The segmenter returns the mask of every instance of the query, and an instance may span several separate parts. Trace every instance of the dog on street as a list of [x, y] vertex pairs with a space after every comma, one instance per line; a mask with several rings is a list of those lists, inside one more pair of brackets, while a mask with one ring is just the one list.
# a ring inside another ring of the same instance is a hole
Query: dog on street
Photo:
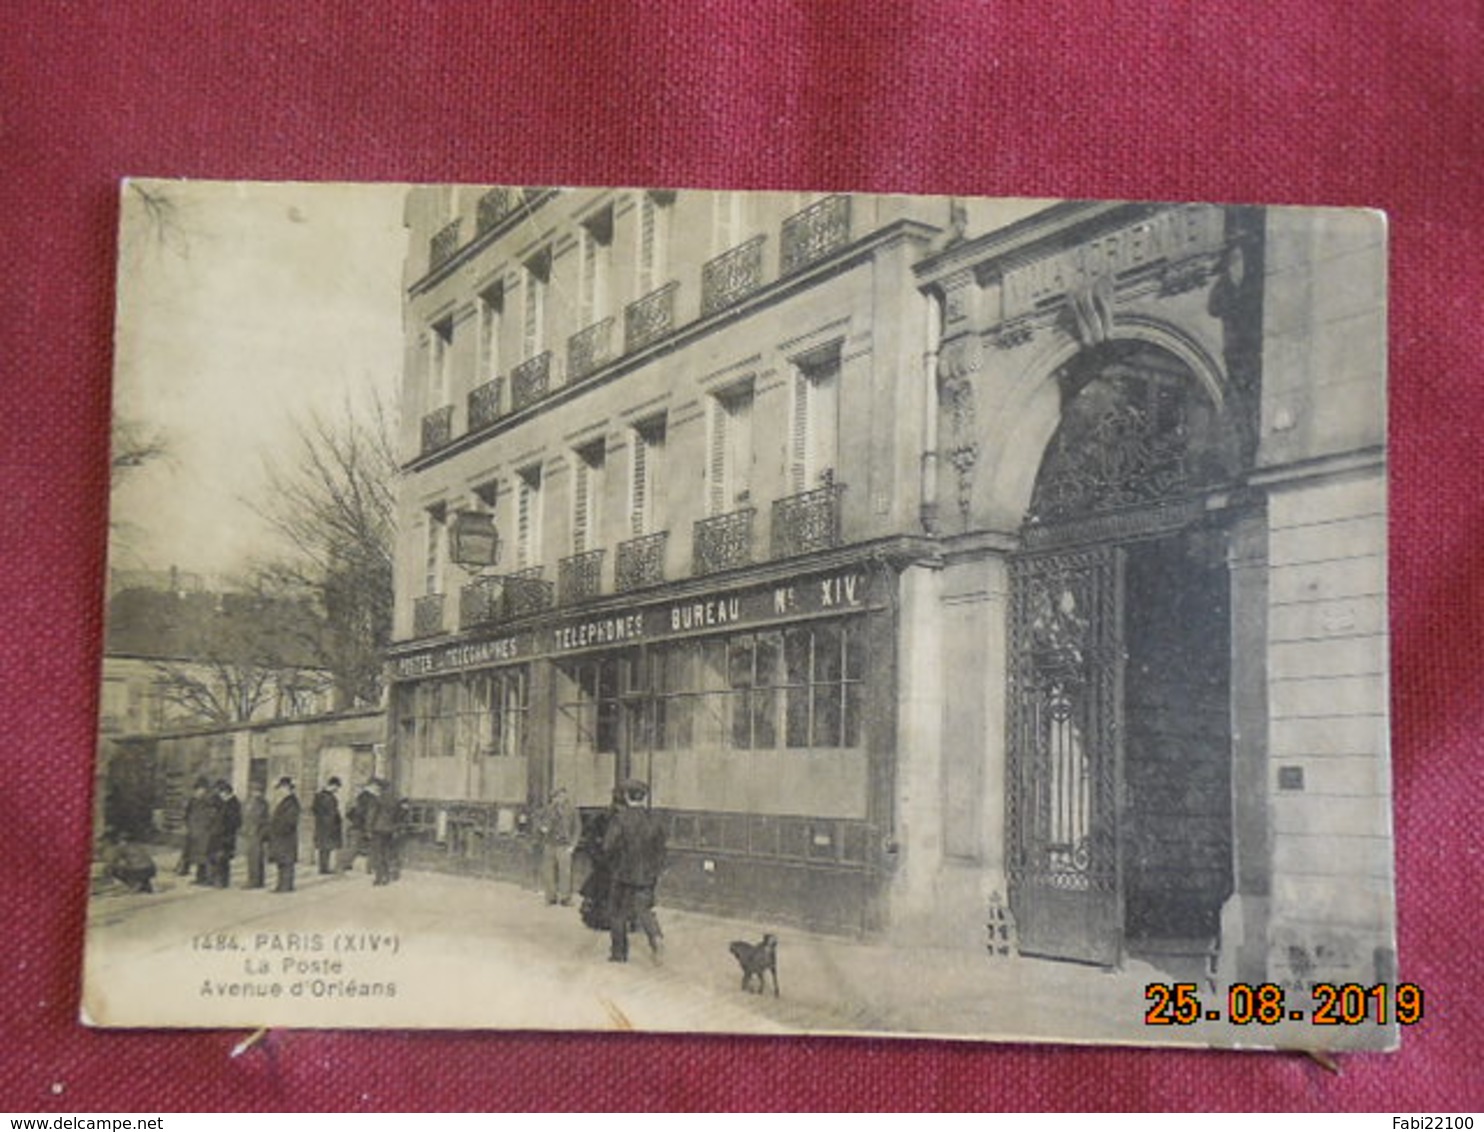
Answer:
[[761, 995], [765, 991], [767, 975], [771, 973], [774, 997], [779, 997], [777, 965], [777, 938], [771, 934], [765, 934], [760, 942], [755, 944], [738, 940], [730, 943], [729, 949], [742, 968], [741, 989]]

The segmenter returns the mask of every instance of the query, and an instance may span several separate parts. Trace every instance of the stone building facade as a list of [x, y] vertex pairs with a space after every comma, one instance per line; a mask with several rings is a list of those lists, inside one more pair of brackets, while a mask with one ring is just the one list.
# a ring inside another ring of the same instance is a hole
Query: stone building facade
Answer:
[[1116, 966], [1136, 956], [1177, 969], [1198, 961], [1235, 978], [1386, 977], [1392, 961], [1385, 617], [1384, 228], [1369, 214], [1237, 208], [678, 191], [421, 188], [410, 191], [400, 533], [389, 749], [428, 854], [470, 869], [519, 870], [528, 815], [558, 785], [595, 816], [623, 777], [646, 778], [670, 828], [669, 901], [828, 929], [982, 947], [988, 911], [1004, 903], [1021, 953]]

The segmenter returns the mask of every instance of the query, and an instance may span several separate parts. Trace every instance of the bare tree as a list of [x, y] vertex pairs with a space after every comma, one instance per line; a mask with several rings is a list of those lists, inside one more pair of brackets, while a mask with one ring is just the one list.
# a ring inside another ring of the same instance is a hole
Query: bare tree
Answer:
[[[183, 603], [175, 599], [173, 644], [184, 659], [160, 660], [154, 663], [154, 684], [159, 699], [183, 718], [206, 723], [236, 723], [264, 717], [281, 718], [312, 712], [330, 682], [303, 647], [300, 626], [314, 618], [301, 604], [264, 593], [193, 594]], [[175, 595], [159, 595], [167, 601]]]
[[303, 625], [300, 637], [334, 679], [337, 708], [376, 705], [381, 698], [382, 652], [390, 637], [393, 598], [392, 571], [397, 463], [388, 412], [379, 398], [373, 396], [359, 413], [348, 404], [336, 418], [313, 414], [299, 425], [293, 455], [285, 462], [269, 462], [267, 495], [255, 508], [284, 539], [290, 553], [262, 567], [263, 582], [277, 592], [309, 598], [316, 608], [316, 623]]

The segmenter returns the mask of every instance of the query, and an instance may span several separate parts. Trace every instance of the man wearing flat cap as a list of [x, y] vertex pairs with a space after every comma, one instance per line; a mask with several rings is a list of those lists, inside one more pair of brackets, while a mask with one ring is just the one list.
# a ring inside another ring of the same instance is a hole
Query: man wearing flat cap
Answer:
[[653, 960], [660, 963], [663, 953], [663, 935], [654, 911], [656, 885], [665, 865], [667, 836], [664, 821], [648, 807], [648, 784], [630, 778], [620, 788], [623, 803], [611, 818], [604, 835], [603, 852], [611, 870], [609, 917], [610, 925], [610, 962], [628, 962], [628, 932], [630, 921], [636, 921], [647, 937]]
[[298, 856], [299, 824], [301, 808], [292, 779], [286, 776], [279, 778], [275, 788], [276, 800], [270, 819], [268, 838], [268, 856], [277, 869], [277, 882], [273, 892], [283, 893], [294, 891], [294, 874]]

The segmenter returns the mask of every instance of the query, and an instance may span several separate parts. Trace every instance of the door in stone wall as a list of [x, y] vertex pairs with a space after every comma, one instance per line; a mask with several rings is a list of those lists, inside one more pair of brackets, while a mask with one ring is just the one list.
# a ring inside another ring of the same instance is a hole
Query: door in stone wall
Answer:
[[1115, 547], [1096, 547], [1019, 557], [1012, 562], [1010, 737], [1008, 797], [1010, 886], [1022, 952], [1110, 965], [1118, 962], [1123, 911], [1120, 878], [1118, 791], [1121, 780], [1122, 650], [1122, 553]]
[[1188, 959], [1211, 952], [1222, 903], [1231, 890], [1232, 835], [1229, 580], [1222, 509], [1237, 451], [1229, 421], [1183, 363], [1163, 351], [1136, 343], [1116, 343], [1081, 354], [1055, 375], [1063, 395], [1061, 421], [1042, 459], [1022, 533], [1023, 550], [1011, 562], [1007, 816], [1009, 883], [1023, 953], [1112, 965], [1128, 952]]

